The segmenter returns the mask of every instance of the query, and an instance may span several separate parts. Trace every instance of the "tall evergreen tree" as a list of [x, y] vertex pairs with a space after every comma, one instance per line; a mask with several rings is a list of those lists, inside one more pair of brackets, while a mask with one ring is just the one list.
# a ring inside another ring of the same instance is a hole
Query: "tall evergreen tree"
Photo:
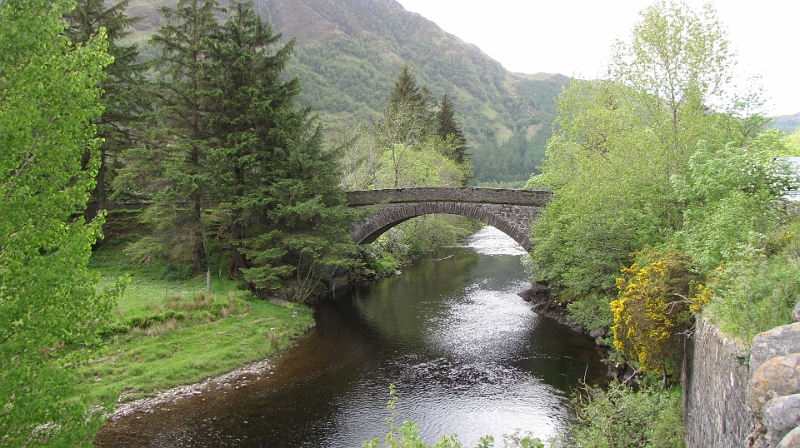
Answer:
[[391, 162], [394, 173], [394, 188], [398, 188], [400, 184], [400, 174], [409, 157], [409, 152], [424, 142], [434, 132], [434, 115], [432, 108], [436, 101], [429, 101], [432, 97], [426, 88], [419, 87], [407, 63], [401, 70], [395, 82], [394, 87], [380, 117], [375, 122], [375, 132], [378, 137], [377, 142], [382, 147], [382, 151], [389, 151], [391, 155]]
[[[122, 151], [132, 146], [133, 138], [131, 132], [131, 126], [139, 120], [143, 112], [146, 82], [143, 75], [148, 68], [147, 64], [135, 63], [139, 53], [136, 45], [123, 45], [120, 41], [130, 34], [129, 28], [139, 21], [142, 17], [128, 17], [125, 13], [129, 0], [124, 0], [114, 5], [106, 7], [104, 0], [76, 0], [74, 9], [68, 11], [65, 16], [68, 27], [65, 31], [73, 46], [84, 45], [104, 28], [108, 44], [108, 54], [113, 57], [113, 62], [106, 67], [107, 76], [102, 85], [102, 95], [100, 99], [103, 109], [103, 114], [93, 120], [101, 143], [98, 148], [100, 163], [96, 179], [96, 186], [87, 211], [87, 219], [92, 219], [98, 211], [105, 208], [108, 192], [107, 187], [113, 175], [109, 171]], [[91, 158], [86, 153], [84, 165]]]
[[426, 85], [419, 86], [415, 77], [412, 73], [408, 65], [405, 63], [395, 81], [394, 86], [389, 99], [385, 107], [385, 111], [400, 114], [408, 120], [412, 120], [425, 125], [424, 132], [432, 132], [435, 121], [435, 116], [434, 109], [436, 106], [436, 101]]
[[412, 74], [409, 66], [406, 63], [402, 68], [394, 84], [394, 88], [390, 96], [389, 103], [406, 102], [410, 103], [423, 104], [424, 102], [424, 98], [421, 89], [417, 84], [415, 76]]
[[300, 92], [300, 80], [296, 78], [283, 82], [279, 77], [290, 57], [294, 41], [272, 50], [281, 38], [255, 13], [251, 2], [234, 0], [230, 5], [231, 17], [215, 36], [208, 59], [212, 62], [210, 73], [211, 96], [210, 131], [217, 145], [209, 151], [209, 160], [215, 174], [215, 189], [230, 215], [234, 252], [231, 271], [243, 268], [246, 281], [257, 291], [278, 287], [287, 276], [295, 274], [298, 280], [292, 289], [297, 301], [306, 298], [322, 280], [320, 266], [343, 265], [353, 243], [348, 234], [350, 212], [343, 192], [339, 186], [340, 176], [337, 154], [323, 150], [320, 129], [308, 110], [298, 108], [294, 99]]
[[466, 153], [467, 147], [465, 137], [460, 125], [455, 118], [455, 112], [448, 94], [445, 93], [442, 98], [439, 109], [436, 115], [437, 133], [444, 141], [450, 136], [453, 140], [454, 145], [452, 154], [447, 154], [451, 159], [460, 164], [465, 163], [467, 155]]
[[208, 127], [209, 89], [208, 54], [211, 36], [218, 34], [219, 26], [215, 14], [222, 10], [215, 0], [180, 0], [175, 9], [163, 7], [159, 11], [168, 21], [151, 40], [161, 51], [157, 64], [161, 71], [157, 86], [158, 111], [156, 126], [166, 132], [165, 139], [161, 144], [162, 158], [156, 177], [161, 188], [156, 197], [157, 203], [146, 212], [162, 234], [163, 244], [170, 246], [181, 245], [190, 252], [195, 274], [201, 273], [206, 253], [206, 237], [203, 211], [208, 192], [208, 172], [206, 162], [210, 134]]

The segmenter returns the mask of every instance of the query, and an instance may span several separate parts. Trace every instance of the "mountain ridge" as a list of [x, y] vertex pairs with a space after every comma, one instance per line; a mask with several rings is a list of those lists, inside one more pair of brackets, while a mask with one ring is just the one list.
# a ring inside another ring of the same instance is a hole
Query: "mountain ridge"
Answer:
[[[417, 13], [408, 11], [396, 0], [257, 0], [253, 8], [281, 34], [283, 43], [296, 38], [293, 57], [286, 69], [287, 76], [300, 78], [303, 86], [298, 102], [319, 112], [327, 128], [334, 133], [358, 120], [368, 119], [380, 111], [387, 100], [395, 79], [404, 63], [409, 65], [419, 84], [428, 86], [434, 97], [439, 98], [446, 93], [450, 96], [471, 148], [476, 180], [484, 182], [524, 182], [541, 162], [556, 111], [554, 99], [569, 81], [568, 77], [558, 74], [527, 74], [510, 72], [475, 45], [464, 41]], [[146, 38], [165, 22], [156, 11], [159, 5], [174, 7], [176, 0], [132, 0], [127, 12], [131, 16], [146, 16], [136, 27], [135, 39], [141, 44], [143, 54], [152, 57], [155, 51], [146, 44]]]

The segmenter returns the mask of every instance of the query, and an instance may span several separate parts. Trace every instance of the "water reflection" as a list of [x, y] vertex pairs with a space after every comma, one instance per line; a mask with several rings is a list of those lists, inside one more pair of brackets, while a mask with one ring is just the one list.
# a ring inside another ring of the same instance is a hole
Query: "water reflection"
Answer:
[[275, 373], [240, 390], [223, 391], [170, 406], [170, 410], [132, 418], [107, 426], [98, 439], [98, 446], [295, 447], [358, 447], [364, 439], [384, 436], [388, 384], [397, 385], [401, 418], [420, 422], [424, 438], [431, 443], [441, 434], [457, 433], [466, 446], [474, 446], [482, 435], [499, 435], [521, 429], [544, 439], [569, 418], [569, 404], [565, 394], [583, 377], [598, 378], [604, 373], [591, 341], [550, 320], [537, 317], [516, 294], [527, 286], [519, 260], [520, 248], [498, 231], [489, 227], [474, 237], [466, 247], [448, 248], [418, 260], [397, 277], [357, 286], [321, 307], [316, 315], [317, 329], [277, 361]]

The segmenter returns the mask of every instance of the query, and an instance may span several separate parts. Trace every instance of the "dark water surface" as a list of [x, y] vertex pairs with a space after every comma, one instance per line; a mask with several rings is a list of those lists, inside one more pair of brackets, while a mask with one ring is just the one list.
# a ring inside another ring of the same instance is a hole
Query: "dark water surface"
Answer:
[[580, 379], [601, 380], [605, 371], [592, 341], [551, 320], [535, 315], [516, 294], [528, 286], [518, 257], [523, 252], [495, 228], [487, 228], [472, 237], [467, 247], [442, 249], [407, 266], [399, 276], [353, 287], [322, 306], [316, 314], [317, 328], [274, 362], [272, 373], [241, 388], [215, 392], [162, 407], [149, 414], [138, 414], [105, 426], [95, 442], [100, 447], [359, 447], [364, 439], [385, 436], [389, 383], [397, 386], [399, 420], [411, 419], [421, 424], [422, 434], [430, 444], [441, 434], [457, 433], [464, 446], [475, 446], [481, 436], [489, 434], [499, 437], [518, 429], [542, 438], [548, 437], [570, 417], [568, 395]]

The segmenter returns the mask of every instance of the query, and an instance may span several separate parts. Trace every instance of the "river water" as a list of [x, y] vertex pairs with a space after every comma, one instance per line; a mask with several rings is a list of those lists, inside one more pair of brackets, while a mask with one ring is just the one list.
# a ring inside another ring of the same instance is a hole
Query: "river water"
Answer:
[[420, 424], [423, 437], [431, 444], [442, 434], [457, 434], [465, 447], [475, 446], [481, 436], [492, 435], [497, 439], [521, 429], [545, 440], [570, 418], [569, 393], [583, 379], [590, 383], [602, 381], [605, 371], [593, 342], [550, 319], [537, 316], [517, 294], [529, 286], [518, 257], [525, 252], [499, 231], [489, 226], [471, 237], [464, 247], [445, 248], [414, 261], [398, 276], [350, 287], [322, 305], [316, 313], [317, 328], [275, 361], [272, 373], [239, 389], [223, 390], [162, 407], [149, 414], [137, 414], [106, 426], [95, 441], [99, 447], [359, 447], [363, 440], [386, 435], [388, 387], [396, 384], [398, 420], [414, 420]]

